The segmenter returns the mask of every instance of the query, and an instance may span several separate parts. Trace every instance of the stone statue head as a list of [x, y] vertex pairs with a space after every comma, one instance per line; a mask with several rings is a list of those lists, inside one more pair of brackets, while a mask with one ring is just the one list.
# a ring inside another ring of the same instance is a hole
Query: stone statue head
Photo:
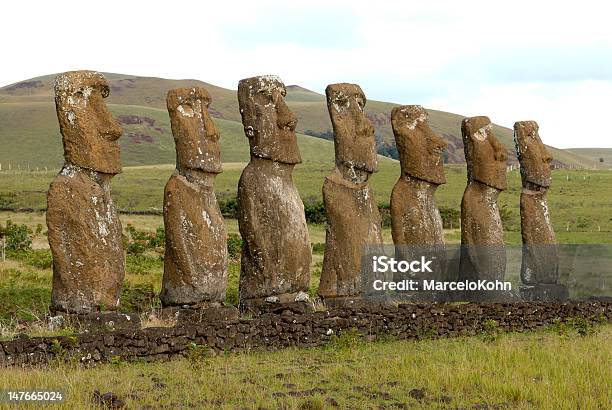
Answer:
[[109, 87], [106, 80], [102, 74], [92, 71], [73, 71], [60, 74], [56, 77], [54, 86], [56, 110], [64, 145], [64, 156], [66, 161], [76, 165], [104, 173], [115, 174], [121, 172], [120, 149], [117, 139], [122, 135], [122, 128], [109, 112], [103, 99], [109, 95]]
[[514, 137], [517, 155], [520, 163], [521, 176], [524, 184], [528, 182], [545, 188], [551, 186], [551, 173], [550, 164], [553, 158], [541, 140], [538, 132], [539, 127], [536, 121], [521, 121], [514, 124]]
[[468, 175], [468, 181], [476, 181], [500, 190], [505, 190], [507, 186], [506, 175], [506, 168], [507, 152], [505, 146], [494, 136], [491, 123], [489, 118], [485, 116], [480, 116], [463, 119], [461, 127]]
[[251, 156], [270, 159], [274, 161], [289, 164], [296, 164], [302, 162], [295, 132], [297, 118], [289, 109], [284, 100], [286, 93], [285, 86], [277, 76], [266, 75], [244, 79], [239, 82], [238, 89], [238, 98], [240, 111], [245, 134], [249, 140]]
[[210, 96], [206, 89], [202, 87], [182, 88], [169, 90], [167, 94], [167, 107], [170, 118], [172, 131], [175, 141], [177, 157], [177, 168], [182, 169], [191, 169], [200, 170], [211, 173], [218, 173], [222, 172], [219, 141], [220, 135], [208, 111], [211, 100]]
[[361, 172], [367, 175], [377, 171], [377, 156], [376, 152], [374, 128], [366, 116], [364, 110], [366, 98], [360, 87], [356, 84], [340, 83], [338, 84], [331, 84], [326, 87], [327, 104], [333, 128], [336, 164], [339, 168], [344, 167], [349, 169], [352, 173]]
[[440, 185], [446, 182], [444, 173], [442, 153], [448, 144], [432, 131], [428, 123], [428, 115], [425, 109], [418, 105], [406, 105], [393, 108], [391, 115], [392, 127], [400, 159], [402, 173], [434, 184]]

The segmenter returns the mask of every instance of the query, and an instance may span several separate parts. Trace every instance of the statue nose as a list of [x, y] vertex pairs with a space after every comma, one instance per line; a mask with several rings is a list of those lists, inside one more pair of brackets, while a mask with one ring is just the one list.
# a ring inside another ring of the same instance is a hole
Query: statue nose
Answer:
[[439, 150], [443, 150], [447, 148], [448, 144], [446, 141], [441, 138], [437, 136], [434, 142], [434, 147]]
[[123, 130], [121, 126], [115, 119], [111, 117], [104, 133], [107, 137], [108, 139], [112, 141], [116, 140], [122, 136]]
[[373, 126], [369, 120], [364, 116], [366, 115], [362, 115], [360, 119], [358, 129], [358, 133], [361, 135], [372, 136], [375, 132], [375, 130]]
[[290, 110], [282, 98], [279, 98], [276, 104], [277, 114], [277, 126], [280, 128], [287, 128], [291, 131], [295, 131], [297, 124], [297, 118], [294, 113]]
[[216, 141], [220, 139], [220, 134], [215, 124], [212, 120], [208, 111], [203, 112], [203, 113], [207, 138], [213, 141]]

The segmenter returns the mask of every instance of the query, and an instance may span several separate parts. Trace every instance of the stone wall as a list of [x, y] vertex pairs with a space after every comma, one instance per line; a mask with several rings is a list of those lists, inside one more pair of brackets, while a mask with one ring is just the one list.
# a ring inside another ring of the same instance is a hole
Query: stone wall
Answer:
[[24, 338], [0, 342], [0, 366], [27, 365], [43, 364], [56, 358], [77, 360], [86, 365], [119, 360], [163, 360], [187, 354], [196, 346], [205, 346], [213, 352], [255, 350], [270, 350], [293, 346], [310, 347], [325, 345], [336, 334], [348, 329], [356, 329], [370, 340], [381, 336], [401, 339], [447, 337], [473, 335], [484, 331], [491, 320], [497, 321], [498, 330], [522, 332], [546, 326], [557, 319], [582, 318], [589, 322], [610, 321], [612, 317], [612, 301], [585, 301], [581, 302], [551, 303], [523, 302], [519, 303], [443, 304], [404, 304], [397, 307], [376, 307], [340, 308], [310, 313], [297, 313], [287, 310], [281, 313], [268, 313], [252, 318], [202, 322], [184, 321], [174, 327], [160, 328], [147, 328], [135, 331], [119, 330], [108, 332], [96, 332], [71, 336]]

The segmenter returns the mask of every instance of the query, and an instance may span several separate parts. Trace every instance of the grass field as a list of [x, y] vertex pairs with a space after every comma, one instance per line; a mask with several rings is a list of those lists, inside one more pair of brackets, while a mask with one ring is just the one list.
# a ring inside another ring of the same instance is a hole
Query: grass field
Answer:
[[536, 333], [499, 335], [491, 339], [478, 337], [435, 340], [362, 342], [349, 333], [323, 348], [223, 355], [215, 357], [195, 356], [163, 363], [115, 363], [88, 369], [66, 364], [44, 369], [0, 369], [0, 389], [59, 389], [65, 392], [66, 402], [52, 408], [71, 409], [94, 408], [93, 391], [114, 392], [129, 408], [154, 409], [199, 408], [246, 409], [324, 409], [337, 407], [348, 409], [434, 408], [511, 409], [604, 409], [612, 407], [612, 369], [609, 365], [612, 359], [612, 325], [594, 328], [584, 337], [570, 329], [557, 333], [542, 331]]
[[[571, 327], [559, 330], [561, 334], [550, 331], [441, 340], [402, 341], [384, 340], [366, 343], [353, 334], [342, 335], [327, 347], [217, 356], [195, 355], [165, 363], [114, 363], [88, 370], [69, 363], [39, 369], [0, 369], [0, 389], [63, 389], [68, 401], [54, 408], [77, 409], [94, 408], [93, 391], [113, 392], [131, 408], [321, 409], [334, 408], [480, 408], [544, 409], [609, 408], [612, 403], [611, 392], [612, 325], [589, 329], [588, 335], [580, 336]], [[34, 228], [40, 224], [43, 230], [33, 238], [36, 251], [0, 262], [0, 339], [10, 339], [23, 332], [33, 336], [59, 334], [46, 326], [51, 287], [50, 253], [44, 233], [44, 212], [18, 212], [2, 211], [0, 222], [8, 220]], [[559, 241], [563, 243], [612, 243], [612, 171], [555, 171], [549, 202]], [[160, 210], [163, 186], [172, 171], [173, 165], [127, 167], [114, 181], [114, 195], [120, 207], [127, 210]], [[123, 311], [140, 311], [147, 324], [146, 310], [159, 306], [157, 295], [161, 286], [163, 263], [158, 254], [149, 252], [143, 256], [127, 255], [126, 277], [121, 303]], [[0, 171], [0, 200], [3, 206], [44, 208], [46, 190], [56, 171], [28, 172]], [[331, 167], [331, 157], [328, 163], [305, 163], [296, 168], [295, 179], [304, 200], [319, 199], [322, 180]], [[458, 209], [465, 182], [464, 168], [458, 166], [446, 167], [448, 183], [437, 191], [439, 204]], [[512, 230], [504, 232], [507, 244], [520, 244], [520, 233], [517, 229], [520, 176], [514, 171], [509, 173], [510, 189], [499, 197], [513, 215]], [[399, 164], [385, 159], [372, 182], [379, 202], [385, 202], [399, 171]], [[217, 179], [217, 191], [221, 197], [233, 196], [243, 162], [225, 163], [225, 172]], [[161, 215], [121, 214], [122, 224], [152, 231], [163, 224]], [[235, 259], [229, 266], [228, 302], [236, 304], [239, 262]], [[311, 294], [316, 294], [323, 255], [318, 252], [313, 255]], [[324, 243], [324, 225], [309, 225], [311, 242]], [[446, 242], [459, 242], [459, 230], [445, 230]], [[237, 220], [226, 219], [227, 232], [238, 233]], [[385, 243], [391, 243], [390, 229], [384, 230]], [[74, 334], [75, 328], [60, 329], [60, 334]]]
[[[560, 242], [565, 243], [612, 243], [612, 171], [554, 170], [553, 175], [553, 184], [548, 197], [551, 218]], [[118, 207], [123, 211], [159, 211], [162, 206], [164, 185], [174, 169], [173, 165], [125, 167], [124, 172], [113, 179], [113, 196]], [[16, 171], [0, 171], [0, 207], [13, 209], [28, 208], [42, 211], [46, 206], [46, 191], [58, 170], [38, 172]], [[326, 161], [306, 162], [297, 166], [294, 172], [294, 179], [304, 201], [321, 200], [321, 188], [325, 177], [333, 166], [331, 157]], [[459, 210], [461, 199], [466, 182], [465, 166], [446, 166], [447, 183], [438, 189], [436, 195], [438, 205]], [[520, 177], [518, 170], [508, 172], [508, 189], [499, 196], [500, 207], [508, 214], [505, 230], [518, 233], [520, 229], [519, 209]], [[391, 191], [399, 174], [399, 162], [381, 157], [379, 173], [374, 174], [371, 181], [377, 202], [388, 204]], [[239, 177], [244, 164], [233, 162], [225, 165], [225, 170], [216, 179], [216, 191], [220, 199], [235, 197]], [[311, 139], [301, 142], [303, 150], [317, 149], [308, 145]], [[510, 238], [513, 243], [515, 235], [511, 233]]]

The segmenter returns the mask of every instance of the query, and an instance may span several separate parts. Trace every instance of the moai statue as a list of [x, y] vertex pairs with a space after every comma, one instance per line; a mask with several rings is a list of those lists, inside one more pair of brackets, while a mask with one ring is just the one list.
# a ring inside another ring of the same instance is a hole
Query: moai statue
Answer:
[[432, 131], [428, 123], [428, 115], [424, 108], [418, 105], [408, 105], [393, 108], [391, 116], [391, 122], [400, 159], [401, 174], [392, 191], [390, 202], [392, 223], [392, 235], [396, 250], [396, 260], [412, 260], [426, 254], [429, 260], [433, 260], [432, 273], [425, 273], [419, 278], [417, 274], [403, 275], [396, 275], [396, 281], [403, 279], [442, 279], [445, 267], [444, 248], [444, 236], [441, 216], [436, 204], [434, 195], [438, 186], [446, 182], [444, 173], [442, 153], [448, 144]]
[[219, 133], [208, 111], [211, 99], [206, 89], [197, 87], [170, 90], [167, 95], [167, 106], [176, 148], [176, 169], [165, 186], [164, 197], [164, 219], [166, 242], [162, 288], [160, 298], [164, 306], [220, 307], [225, 299], [227, 284], [227, 267], [228, 261], [226, 235], [223, 219], [214, 192], [214, 179], [223, 170], [220, 155]]
[[528, 299], [553, 300], [566, 299], [568, 295], [566, 287], [557, 283], [559, 276], [559, 258], [556, 239], [552, 224], [550, 220], [547, 201], [547, 192], [551, 184], [551, 175], [550, 164], [552, 157], [541, 140], [538, 131], [538, 124], [534, 121], [523, 121], [514, 123], [514, 136], [516, 151], [520, 164], [522, 187], [520, 202], [521, 228], [523, 247], [521, 274], [521, 280], [524, 285], [521, 289], [522, 296]]
[[78, 314], [117, 309], [124, 276], [124, 255], [122, 243], [122, 231], [116, 208], [111, 197], [111, 180], [114, 175], [121, 172], [120, 153], [118, 139], [122, 134], [122, 129], [109, 112], [103, 99], [109, 95], [109, 86], [101, 73], [89, 71], [74, 71], [58, 75], [54, 85], [56, 109], [63, 141], [65, 164], [50, 186], [47, 197], [47, 213], [48, 239], [53, 258], [52, 310]]
[[375, 146], [374, 128], [363, 111], [367, 100], [359, 85], [342, 83], [329, 85], [326, 89], [327, 104], [334, 132], [335, 159], [336, 165], [330, 176], [326, 177], [323, 187], [323, 196], [327, 220], [326, 241], [323, 265], [319, 289], [319, 295], [329, 304], [344, 304], [357, 302], [369, 288], [362, 271], [362, 258], [365, 246], [382, 246], [381, 219], [368, 179], [372, 173], [377, 171], [377, 158]]
[[292, 170], [301, 160], [295, 130], [297, 119], [284, 102], [286, 88], [277, 76], [259, 76], [241, 80], [238, 87], [238, 100], [245, 133], [249, 141], [251, 159], [241, 176], [238, 188], [238, 223], [243, 242], [239, 291], [242, 308], [256, 312], [274, 308], [280, 304], [307, 307], [309, 303], [307, 292], [310, 280], [311, 245], [302, 201], [292, 179]]
[[[506, 259], [503, 236], [503, 229], [497, 199], [500, 192], [506, 189], [506, 164], [507, 154], [506, 149], [493, 134], [491, 123], [487, 116], [464, 118], [461, 126], [467, 169], [468, 183], [464, 193], [461, 205], [461, 255], [459, 273], [459, 280], [503, 280], [505, 273]], [[491, 293], [474, 296], [485, 298], [495, 296]]]

